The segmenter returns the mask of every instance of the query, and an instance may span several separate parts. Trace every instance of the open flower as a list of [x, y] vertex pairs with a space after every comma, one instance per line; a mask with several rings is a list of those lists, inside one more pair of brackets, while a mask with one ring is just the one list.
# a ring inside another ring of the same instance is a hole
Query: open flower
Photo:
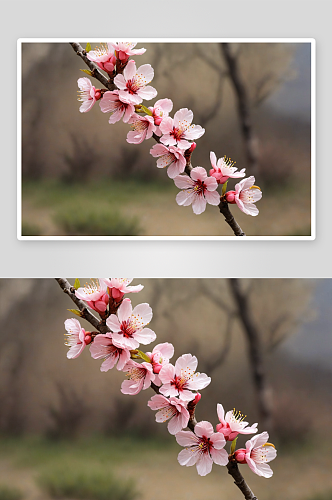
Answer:
[[77, 358], [82, 352], [87, 344], [91, 342], [91, 336], [89, 332], [85, 332], [84, 328], [82, 328], [78, 320], [73, 318], [65, 320], [65, 328], [67, 332], [66, 334], [67, 338], [65, 344], [71, 347], [67, 353], [67, 358], [72, 359]]
[[147, 352], [146, 354], [149, 358], [153, 368], [154, 373], [159, 373], [163, 365], [168, 364], [170, 359], [174, 356], [174, 346], [170, 343], [166, 342], [166, 343], [159, 344], [155, 346], [152, 352]]
[[[153, 118], [156, 126], [159, 126], [164, 118], [168, 116], [171, 111], [173, 107], [173, 103], [170, 99], [166, 98], [158, 100], [153, 107], [149, 107], [149, 109], [152, 113]], [[159, 128], [158, 130], [158, 135], [162, 135], [159, 132]]]
[[134, 278], [102, 278], [101, 281], [109, 288], [110, 294], [114, 300], [120, 301], [125, 293], [137, 293], [145, 287], [142, 285], [129, 286], [133, 279]]
[[175, 362], [175, 367], [169, 363], [163, 366], [162, 367], [159, 373], [159, 377], [163, 385], [160, 388], [160, 393], [167, 397], [172, 397], [179, 396], [181, 400], [188, 401], [194, 399], [195, 395], [191, 390], [199, 390], [205, 388], [211, 382], [211, 378], [203, 373], [195, 373], [197, 367], [198, 361], [196, 357], [189, 354], [184, 354]]
[[167, 175], [172, 179], [184, 172], [186, 164], [186, 160], [184, 156], [184, 151], [174, 146], [170, 146], [168, 147], [162, 144], [155, 144], [150, 150], [150, 154], [154, 157], [159, 157], [157, 161], [157, 168], [163, 168], [167, 167]]
[[249, 176], [251, 177], [242, 180], [237, 184], [235, 186], [235, 191], [230, 191], [226, 192], [225, 196], [228, 203], [234, 204], [236, 203], [240, 209], [240, 210], [249, 215], [256, 216], [258, 215], [259, 211], [254, 203], [258, 201], [262, 198], [262, 194], [261, 189], [254, 185], [255, 181], [255, 176]]
[[97, 359], [104, 359], [100, 369], [102, 371], [107, 371], [115, 366], [117, 362], [117, 370], [123, 370], [124, 366], [130, 359], [130, 351], [127, 349], [123, 349], [115, 346], [112, 341], [112, 334], [108, 333], [106, 334], [100, 334], [95, 337], [93, 342], [90, 346], [90, 351], [92, 358]]
[[148, 303], [139, 304], [133, 309], [129, 298], [124, 299], [117, 312], [117, 316], [113, 313], [107, 318], [106, 323], [112, 332], [112, 341], [115, 346], [124, 349], [134, 349], [138, 348], [140, 343], [146, 345], [154, 341], [157, 338], [155, 332], [148, 328], [143, 328], [152, 320], [152, 310]]
[[215, 177], [218, 183], [221, 184], [225, 183], [229, 178], [236, 178], [245, 177], [245, 168], [240, 171], [236, 172], [237, 168], [233, 166], [235, 164], [231, 160], [225, 157], [218, 159], [218, 162], [214, 152], [210, 152], [210, 158], [211, 164], [213, 168], [209, 172], [211, 176]]
[[75, 295], [80, 299], [85, 301], [89, 307], [95, 310], [100, 313], [105, 312], [109, 301], [109, 297], [107, 293], [107, 288], [102, 280], [92, 280], [90, 284], [87, 283], [85, 287], [81, 287], [75, 290]]
[[149, 100], [157, 96], [157, 92], [153, 87], [146, 85], [153, 79], [154, 71], [150, 64], [141, 65], [136, 71], [136, 65], [134, 60], [130, 60], [124, 70], [123, 74], [119, 74], [114, 78], [114, 82], [119, 89], [119, 98], [122, 102], [136, 104], [140, 104], [144, 99]]
[[114, 69], [116, 62], [116, 57], [114, 53], [114, 49], [111, 43], [101, 44], [101, 47], [98, 47], [94, 50], [89, 51], [87, 54], [87, 58], [91, 61], [97, 63], [98, 67], [108, 73], [112, 73]]
[[205, 133], [205, 129], [198, 125], [191, 125], [193, 118], [193, 112], [186, 108], [182, 108], [175, 113], [174, 118], [168, 117], [164, 118], [160, 124], [160, 130], [163, 135], [160, 139], [162, 143], [168, 146], [175, 146], [175, 145], [184, 150], [190, 148], [191, 144], [188, 140], [194, 140], [199, 138]]
[[151, 139], [152, 135], [156, 130], [156, 125], [154, 124], [154, 120], [152, 116], [140, 116], [134, 113], [128, 121], [131, 125], [132, 131], [129, 131], [127, 135], [127, 142], [133, 144], [138, 144], [142, 143], [146, 139]]
[[155, 416], [157, 422], [161, 423], [169, 420], [168, 426], [168, 430], [170, 434], [174, 435], [182, 429], [186, 427], [188, 423], [190, 415], [186, 407], [186, 403], [174, 397], [168, 399], [160, 394], [156, 394], [158, 395], [153, 396], [147, 404], [153, 410], [158, 410]]
[[214, 205], [219, 205], [220, 201], [220, 195], [216, 191], [218, 184], [214, 177], [208, 177], [205, 169], [201, 167], [194, 167], [190, 173], [190, 177], [187, 175], [180, 175], [175, 177], [174, 180], [175, 185], [182, 190], [176, 197], [176, 200], [179, 205], [187, 206], [191, 204], [194, 214], [201, 214], [206, 209], [206, 203]]
[[132, 115], [136, 112], [133, 104], [127, 103], [122, 102], [119, 98], [119, 94], [116, 90], [114, 91], [108, 91], [104, 93], [103, 97], [100, 101], [100, 107], [102, 112], [105, 113], [110, 112], [111, 114], [109, 121], [110, 124], [113, 124], [119, 121], [123, 118], [123, 122], [127, 123]]
[[133, 55], [140, 55], [146, 52], [146, 48], [137, 49], [133, 49], [137, 44], [138, 43], [130, 42], [119, 42], [117, 43], [111, 43], [108, 45], [112, 46], [113, 50], [116, 51], [116, 55], [118, 59], [119, 59], [123, 62], [127, 61], [130, 56]]
[[223, 406], [219, 403], [217, 406], [217, 412], [220, 423], [216, 425], [216, 430], [222, 433], [227, 441], [231, 441], [235, 439], [238, 434], [248, 434], [257, 432], [257, 423], [253, 424], [252, 426], [248, 427], [248, 422], [245, 422], [243, 416], [240, 412], [236, 412], [234, 408], [233, 411], [229, 411], [225, 414]]
[[88, 112], [92, 108], [96, 101], [100, 99], [102, 95], [100, 90], [95, 88], [87, 77], [82, 77], [84, 78], [79, 78], [77, 82], [80, 89], [79, 94], [78, 100], [82, 102], [82, 104], [79, 109], [80, 112]]
[[235, 458], [240, 463], [247, 463], [253, 472], [260, 476], [268, 478], [273, 475], [273, 471], [267, 463], [276, 458], [277, 452], [273, 444], [267, 442], [269, 436], [267, 432], [264, 432], [253, 437], [248, 441], [246, 443], [246, 449], [240, 449], [235, 451]]
[[196, 464], [197, 471], [199, 475], [204, 476], [211, 472], [213, 463], [223, 466], [227, 465], [228, 461], [228, 453], [223, 449], [226, 443], [224, 436], [219, 433], [214, 433], [212, 424], [206, 421], [201, 421], [195, 425], [195, 434], [191, 431], [180, 431], [175, 436], [178, 443], [186, 448], [179, 453], [178, 460], [181, 465], [190, 466]]
[[130, 359], [126, 364], [123, 369], [129, 379], [122, 382], [121, 389], [122, 394], [137, 395], [142, 389], [144, 390], [148, 388], [154, 380], [155, 376], [153, 373], [151, 364], [146, 362], [138, 363]]

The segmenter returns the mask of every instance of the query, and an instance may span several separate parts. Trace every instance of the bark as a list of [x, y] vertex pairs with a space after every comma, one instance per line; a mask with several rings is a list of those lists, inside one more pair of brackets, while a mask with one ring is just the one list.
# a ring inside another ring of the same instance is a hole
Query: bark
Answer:
[[256, 142], [254, 135], [248, 94], [240, 72], [238, 62], [236, 56], [232, 53], [230, 45], [227, 43], [221, 43], [220, 48], [224, 56], [228, 69], [230, 78], [235, 91], [237, 102], [238, 113], [240, 121], [242, 135], [244, 140], [245, 154], [248, 168], [253, 175], [257, 175], [258, 171], [258, 162]]
[[263, 427], [269, 430], [271, 429], [272, 410], [271, 405], [271, 391], [268, 385], [264, 365], [262, 344], [258, 329], [254, 322], [250, 309], [248, 298], [241, 289], [240, 283], [237, 278], [230, 278], [229, 283], [234, 299], [238, 309], [238, 313], [246, 336], [248, 340], [249, 355], [253, 381], [255, 387], [260, 418]]

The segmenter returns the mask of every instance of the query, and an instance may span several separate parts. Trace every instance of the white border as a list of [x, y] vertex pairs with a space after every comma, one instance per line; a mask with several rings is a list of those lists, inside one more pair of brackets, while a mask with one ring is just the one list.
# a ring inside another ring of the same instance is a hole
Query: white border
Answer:
[[[22, 65], [21, 56], [22, 52], [21, 47], [23, 43], [66, 43], [73, 42], [73, 38], [21, 38], [17, 40], [17, 239], [25, 241], [29, 240], [44, 241], [137, 241], [164, 241], [202, 241], [249, 241], [280, 240], [287, 241], [316, 240], [316, 234], [316, 40], [312, 38], [197, 38], [135, 38], [136, 43], [220, 43], [224, 42], [233, 43], [311, 43], [311, 49], [311, 236], [246, 236], [242, 238], [235, 236], [22, 236], [22, 145], [22, 77], [21, 73]], [[78, 40], [83, 43], [100, 43], [100, 39], [94, 38], [87, 39], [83, 37]], [[109, 41], [118, 42], [122, 39], [102, 38], [105, 42]]]

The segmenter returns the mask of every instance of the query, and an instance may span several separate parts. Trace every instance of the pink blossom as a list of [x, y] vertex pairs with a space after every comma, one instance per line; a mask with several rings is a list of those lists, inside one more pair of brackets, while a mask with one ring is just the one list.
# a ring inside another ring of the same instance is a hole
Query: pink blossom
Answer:
[[160, 157], [157, 161], [157, 168], [163, 168], [168, 167], [167, 172], [168, 176], [173, 179], [180, 174], [184, 172], [186, 164], [186, 160], [184, 156], [184, 152], [178, 148], [173, 146], [167, 147], [162, 144], [155, 144], [150, 150], [150, 154], [154, 157]]
[[254, 185], [255, 181], [255, 177], [251, 176], [250, 177], [242, 180], [237, 184], [235, 186], [235, 191], [228, 191], [225, 196], [228, 203], [234, 204], [236, 203], [241, 210], [248, 215], [257, 216], [259, 212], [257, 208], [254, 203], [258, 201], [262, 198], [262, 194], [261, 189]]
[[123, 370], [129, 378], [129, 380], [123, 380], [121, 387], [121, 392], [124, 394], [135, 395], [139, 393], [142, 389], [144, 390], [148, 388], [154, 380], [155, 376], [153, 373], [151, 364], [146, 362], [138, 363], [132, 360], [129, 360], [124, 367]]
[[108, 91], [104, 93], [103, 97], [100, 102], [100, 107], [102, 112], [105, 113], [110, 112], [111, 114], [109, 121], [110, 124], [113, 124], [119, 121], [123, 118], [123, 122], [127, 123], [132, 115], [136, 112], [133, 104], [127, 103], [122, 102], [119, 98], [119, 94], [116, 90], [114, 91]]
[[118, 361], [117, 368], [119, 370], [123, 370], [124, 366], [130, 359], [130, 351], [127, 349], [123, 349], [115, 346], [112, 341], [112, 334], [108, 333], [106, 334], [100, 334], [95, 337], [93, 342], [90, 347], [91, 356], [95, 359], [104, 359], [100, 369], [102, 371], [107, 371], [113, 368]]
[[120, 301], [125, 293], [136, 293], [140, 291], [145, 287], [141, 285], [131, 286], [128, 285], [132, 282], [133, 278], [104, 278], [100, 280], [109, 288], [110, 294], [114, 300]]
[[107, 318], [106, 323], [112, 332], [112, 341], [115, 346], [125, 349], [134, 349], [138, 348], [140, 343], [146, 345], [154, 341], [157, 338], [155, 332], [148, 328], [143, 328], [152, 320], [152, 310], [148, 303], [139, 304], [133, 309], [129, 298], [124, 299], [117, 312], [117, 316], [113, 313]]
[[235, 458], [240, 463], [247, 463], [253, 472], [260, 476], [268, 478], [273, 475], [273, 471], [267, 463], [276, 458], [277, 452], [275, 448], [271, 443], [267, 443], [269, 436], [267, 432], [264, 432], [253, 437], [248, 441], [246, 443], [246, 449], [240, 449], [235, 451]]
[[163, 365], [168, 364], [170, 359], [174, 356], [174, 346], [170, 343], [166, 342], [166, 343], [159, 344], [155, 346], [152, 352], [147, 352], [146, 355], [148, 356], [153, 367], [153, 372], [157, 374], [159, 373]]
[[67, 339], [64, 345], [71, 346], [67, 354], [67, 359], [73, 359], [78, 357], [82, 352], [87, 344], [91, 342], [91, 337], [90, 332], [85, 332], [84, 328], [82, 328], [78, 320], [73, 318], [65, 320], [65, 326]]
[[107, 293], [107, 288], [102, 280], [93, 281], [89, 284], [87, 283], [85, 287], [81, 287], [75, 290], [75, 295], [80, 299], [86, 301], [87, 305], [98, 312], [102, 313], [106, 311], [109, 300], [109, 297]]
[[231, 160], [225, 157], [218, 159], [218, 162], [214, 152], [210, 152], [210, 160], [213, 168], [210, 171], [210, 175], [216, 178], [217, 182], [221, 184], [225, 183], [229, 178], [236, 178], [245, 177], [245, 168], [238, 172], [236, 172], [237, 168], [233, 166], [235, 164]]
[[123, 62], [127, 61], [131, 55], [140, 55], [146, 52], [146, 48], [137, 49], [133, 49], [133, 47], [135, 47], [137, 43], [129, 42], [119, 42], [117, 43], [112, 43], [108, 44], [111, 45], [116, 52], [117, 58], [121, 60]]
[[82, 77], [84, 78], [79, 78], [77, 82], [80, 89], [78, 92], [79, 95], [78, 100], [82, 102], [82, 104], [79, 109], [80, 112], [88, 112], [93, 106], [96, 101], [100, 99], [102, 95], [100, 90], [95, 88], [87, 77]]
[[114, 82], [120, 90], [119, 91], [119, 98], [122, 102], [136, 104], [140, 104], [144, 99], [149, 100], [157, 96], [157, 92], [153, 87], [146, 85], [153, 79], [154, 71], [150, 64], [141, 65], [136, 71], [136, 66], [134, 60], [130, 60], [124, 70], [123, 75], [119, 74], [114, 78]]
[[224, 408], [221, 404], [217, 404], [217, 411], [220, 424], [217, 424], [216, 429], [217, 431], [222, 433], [227, 441], [231, 441], [235, 439], [239, 434], [248, 434], [257, 432], [257, 423], [253, 424], [252, 426], [248, 427], [248, 422], [243, 421], [244, 417], [240, 412], [236, 412], [234, 408], [233, 411], [228, 411], [225, 416]]
[[114, 71], [114, 67], [116, 63], [116, 58], [112, 44], [107, 43], [107, 45], [101, 44], [101, 47], [98, 47], [94, 50], [92, 50], [87, 53], [87, 57], [90, 61], [94, 62], [103, 70], [108, 73], [112, 73]]
[[[149, 109], [152, 113], [153, 118], [156, 126], [159, 126], [164, 118], [168, 116], [171, 111], [173, 107], [173, 103], [170, 99], [166, 98], [164, 99], [158, 100], [154, 105], [153, 107], [149, 107]], [[158, 136], [162, 134], [158, 132]]]
[[175, 185], [182, 190], [176, 197], [176, 200], [179, 205], [187, 206], [191, 204], [194, 214], [201, 214], [206, 209], [206, 203], [213, 205], [219, 205], [220, 201], [220, 195], [216, 191], [218, 184], [214, 177], [208, 177], [205, 169], [201, 167], [194, 167], [190, 173], [190, 177], [187, 175], [179, 175], [174, 178]]
[[175, 362], [175, 367], [169, 363], [163, 366], [162, 367], [159, 373], [159, 377], [163, 385], [160, 388], [160, 393], [167, 397], [179, 396], [182, 400], [187, 401], [194, 399], [195, 395], [191, 390], [199, 390], [205, 388], [210, 382], [212, 379], [203, 373], [195, 373], [198, 362], [196, 357], [189, 354], [184, 354]]
[[214, 433], [212, 424], [206, 421], [201, 421], [195, 425], [195, 434], [191, 431], [181, 431], [176, 434], [176, 439], [179, 445], [187, 447], [179, 453], [178, 458], [180, 465], [191, 466], [195, 464], [199, 475], [204, 476], [211, 472], [213, 463], [223, 466], [227, 465], [228, 461], [228, 453], [223, 449], [226, 443], [223, 435], [219, 433]]
[[173, 120], [170, 116], [163, 119], [160, 125], [161, 134], [163, 134], [160, 140], [163, 144], [170, 146], [175, 146], [175, 145], [184, 150], [190, 148], [191, 143], [187, 140], [194, 140], [199, 138], [205, 133], [205, 129], [198, 125], [191, 125], [193, 118], [193, 112], [184, 107], [176, 112]]
[[152, 135], [156, 130], [156, 126], [155, 126], [153, 117], [147, 115], [143, 117], [133, 113], [129, 121], [133, 130], [128, 132], [127, 137], [127, 142], [133, 144], [138, 144], [142, 143], [146, 139], [151, 139]]
[[188, 411], [186, 407], [186, 403], [174, 397], [169, 398], [169, 399], [159, 394], [156, 395], [154, 395], [148, 403], [148, 406], [153, 410], [159, 410], [155, 416], [157, 422], [165, 422], [170, 419], [168, 426], [168, 430], [173, 436], [187, 426], [190, 416]]

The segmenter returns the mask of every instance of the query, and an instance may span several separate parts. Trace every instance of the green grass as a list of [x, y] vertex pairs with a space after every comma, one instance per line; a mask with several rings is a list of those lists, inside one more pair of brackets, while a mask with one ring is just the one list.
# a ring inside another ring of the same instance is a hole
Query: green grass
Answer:
[[0, 500], [19, 500], [23, 499], [24, 496], [21, 490], [17, 489], [17, 488], [1, 484], [0, 485]]
[[40, 474], [37, 481], [41, 488], [49, 495], [54, 498], [69, 498], [93, 500], [134, 500], [139, 495], [132, 480], [116, 478], [110, 471], [105, 470], [102, 465], [94, 467], [87, 463], [79, 469], [72, 466], [59, 466], [45, 471]]
[[55, 223], [60, 227], [61, 231], [64, 235], [81, 236], [136, 236], [142, 233], [142, 229], [139, 222], [138, 218], [134, 216], [128, 218], [117, 211], [107, 209], [100, 210], [77, 206], [70, 211], [62, 208], [57, 212], [54, 218]]

